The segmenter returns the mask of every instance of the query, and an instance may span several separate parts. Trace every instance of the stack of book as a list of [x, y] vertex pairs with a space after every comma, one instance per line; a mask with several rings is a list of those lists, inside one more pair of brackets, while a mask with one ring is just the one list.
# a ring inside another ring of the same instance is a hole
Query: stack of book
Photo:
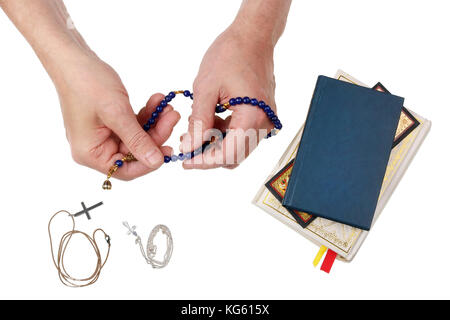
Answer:
[[307, 119], [253, 200], [255, 204], [308, 239], [321, 247], [315, 261], [316, 265], [324, 254], [329, 249], [321, 269], [329, 272], [335, 257], [349, 262], [353, 259], [376, 221], [430, 129], [431, 122], [403, 106], [403, 98], [393, 95], [380, 83], [369, 87], [342, 71], [338, 71], [335, 79], [319, 76]]

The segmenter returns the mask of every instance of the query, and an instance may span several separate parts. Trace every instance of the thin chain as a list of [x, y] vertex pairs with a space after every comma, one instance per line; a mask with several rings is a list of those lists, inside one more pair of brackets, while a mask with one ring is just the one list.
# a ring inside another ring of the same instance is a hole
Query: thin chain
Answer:
[[[163, 225], [157, 225], [152, 231], [149, 236], [147, 244], [147, 251], [145, 251], [142, 242], [141, 238], [135, 230], [136, 226], [130, 227], [127, 221], [122, 223], [128, 230], [128, 235], [135, 235], [136, 239], [135, 243], [139, 245], [141, 253], [145, 260], [149, 264], [156, 269], [164, 268], [169, 262], [171, 258], [173, 250], [173, 241], [170, 230], [167, 226]], [[154, 239], [160, 230], [166, 236], [166, 252], [163, 261], [160, 261], [155, 259], [157, 247], [153, 243]]]
[[[75, 230], [75, 223], [74, 216], [65, 210], [61, 210], [53, 215], [50, 220], [48, 226], [48, 230], [52, 259], [55, 266], [58, 271], [58, 275], [61, 282], [68, 287], [85, 287], [93, 284], [97, 281], [110, 253], [110, 237], [101, 229], [96, 229], [93, 233], [92, 237], [85, 233], [77, 230]], [[89, 242], [94, 250], [97, 257], [97, 262], [96, 267], [91, 276], [81, 279], [73, 278], [67, 271], [64, 262], [65, 253], [70, 241], [75, 234], [79, 234], [85, 237]], [[54, 247], [51, 232], [51, 223], [56, 216], [62, 213], [66, 213], [72, 220], [72, 229], [63, 235], [60, 240], [57, 256], [55, 260]], [[103, 233], [108, 246], [106, 257], [104, 261], [102, 261], [101, 253], [96, 241], [95, 238], [97, 232]]]

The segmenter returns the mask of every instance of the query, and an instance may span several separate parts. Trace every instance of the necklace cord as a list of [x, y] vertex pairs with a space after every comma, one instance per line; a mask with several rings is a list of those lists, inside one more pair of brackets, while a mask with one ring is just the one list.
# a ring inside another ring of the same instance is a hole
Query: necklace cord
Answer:
[[[69, 287], [85, 287], [94, 284], [98, 279], [103, 268], [109, 258], [111, 242], [110, 241], [110, 237], [105, 233], [103, 229], [98, 228], [93, 232], [92, 237], [86, 233], [81, 231], [75, 230], [75, 221], [74, 216], [65, 210], [61, 210], [56, 213], [49, 219], [48, 230], [52, 260], [57, 270], [60, 281], [65, 285]], [[66, 251], [72, 237], [72, 236], [77, 234], [82, 235], [87, 239], [94, 250], [97, 258], [97, 262], [96, 267], [91, 276], [81, 279], [74, 278], [67, 272], [64, 261]], [[72, 220], [72, 229], [69, 231], [63, 234], [60, 240], [58, 248], [57, 259], [55, 259], [55, 255], [51, 230], [51, 225], [54, 218], [58, 215], [64, 213], [66, 213]], [[96, 240], [96, 236], [97, 232], [102, 232], [108, 245], [106, 256], [104, 260], [102, 259], [101, 253]]]

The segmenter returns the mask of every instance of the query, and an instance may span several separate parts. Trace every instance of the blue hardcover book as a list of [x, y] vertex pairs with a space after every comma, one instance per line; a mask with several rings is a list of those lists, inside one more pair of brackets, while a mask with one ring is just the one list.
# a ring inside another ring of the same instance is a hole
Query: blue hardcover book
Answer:
[[284, 207], [318, 216], [366, 230], [370, 229], [393, 143], [404, 99], [399, 97], [323, 76], [319, 76], [311, 103], [297, 156], [283, 202]]

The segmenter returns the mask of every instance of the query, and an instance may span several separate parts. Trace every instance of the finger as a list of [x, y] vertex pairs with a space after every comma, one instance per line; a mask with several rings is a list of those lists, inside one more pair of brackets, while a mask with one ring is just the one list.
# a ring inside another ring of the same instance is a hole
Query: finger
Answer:
[[[116, 138], [111, 136], [105, 140], [98, 145], [92, 148], [82, 143], [77, 143], [71, 144], [71, 149], [72, 155], [75, 161], [80, 164], [91, 168], [99, 171], [103, 173], [108, 172], [109, 168], [111, 167], [115, 160], [120, 159], [119, 148], [119, 143]], [[106, 130], [110, 131], [109, 129], [105, 128]]]
[[229, 129], [241, 129], [245, 130], [252, 129], [258, 130], [262, 129], [267, 130], [267, 133], [274, 128], [272, 123], [263, 110], [257, 107], [245, 105], [243, 105], [238, 108], [232, 107], [233, 113], [229, 123]]
[[183, 135], [182, 144], [181, 142], [180, 150], [185, 153], [189, 152], [201, 146], [203, 142], [203, 136], [204, 132], [212, 128], [214, 124], [215, 114], [215, 108], [219, 99], [218, 91], [214, 90], [199, 90], [194, 93], [194, 100], [192, 108], [192, 113], [189, 119], [189, 126], [187, 134]]
[[163, 146], [162, 145], [161, 150], [164, 156], [169, 156], [173, 155], [174, 152], [172, 147], [168, 146]]
[[[153, 112], [155, 112], [157, 107], [162, 100], [163, 100], [165, 96], [161, 93], [157, 93], [157, 94], [152, 95], [146, 104], [146, 106], [142, 108], [139, 112], [137, 117], [140, 124], [143, 125], [151, 118]], [[168, 106], [164, 108], [160, 115], [161, 116], [170, 111], [173, 110], [173, 106], [168, 105]]]
[[161, 166], [163, 162], [163, 156], [158, 147], [149, 135], [143, 130], [129, 104], [117, 105], [105, 109], [101, 115], [106, 126], [116, 133], [130, 151], [141, 163], [151, 169], [155, 169]]
[[[219, 116], [216, 115], [215, 117], [214, 124], [214, 128], [221, 131], [221, 132], [225, 132], [228, 129], [230, 121], [231, 121], [231, 116], [229, 116], [225, 119], [223, 119]], [[183, 136], [180, 137], [180, 142], [182, 142], [183, 138]], [[181, 144], [180, 147], [180, 151], [182, 151], [181, 148]]]
[[[160, 114], [159, 119], [154, 126], [147, 133], [150, 135], [157, 146], [160, 146], [168, 140], [172, 133], [174, 128], [179, 121], [181, 116], [178, 112], [173, 110], [169, 105], [164, 111]], [[130, 152], [127, 147], [123, 145], [120, 151], [125, 154]], [[148, 121], [146, 120], [142, 121], [139, 121], [140, 123]]]
[[191, 159], [183, 162], [183, 167], [186, 169], [212, 169], [220, 167], [234, 168], [238, 166], [258, 144], [258, 139], [257, 134], [250, 134], [241, 129], [229, 130], [223, 141], [212, 145], [211, 148], [206, 150], [206, 152]]
[[264, 138], [273, 127], [273, 126], [262, 109], [244, 105], [234, 109], [232, 115], [224, 120], [216, 119], [215, 127], [220, 129], [223, 133], [226, 129], [230, 129], [219, 150], [216, 146], [215, 150], [210, 150], [183, 163], [184, 169], [211, 169], [220, 167], [233, 168], [237, 167], [257, 146], [260, 141]]
[[[114, 173], [114, 178], [128, 181], [146, 175], [154, 170], [141, 163], [138, 160], [133, 162], [128, 162], [124, 163], [122, 167]], [[168, 146], [164, 146], [160, 148], [163, 155], [167, 156], [171, 156], [173, 153], [173, 149]], [[119, 153], [115, 155], [110, 163], [114, 163], [116, 159], [117, 160], [123, 158], [123, 153]]]
[[171, 135], [175, 126], [180, 120], [181, 116], [177, 111], [172, 110], [161, 115], [161, 118], [157, 122], [154, 128], [149, 129], [149, 133], [155, 143], [159, 146], [167, 141]]

